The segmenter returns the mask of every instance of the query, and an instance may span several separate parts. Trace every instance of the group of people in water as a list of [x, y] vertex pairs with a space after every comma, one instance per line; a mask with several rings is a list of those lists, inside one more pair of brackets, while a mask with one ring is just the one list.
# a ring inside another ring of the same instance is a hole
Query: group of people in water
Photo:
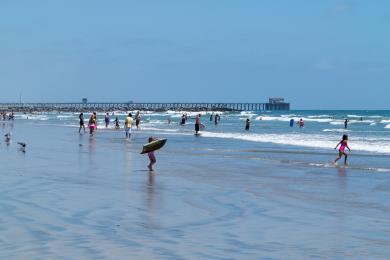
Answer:
[[[304, 120], [302, 118], [296, 123], [299, 127], [300, 128], [304, 128], [305, 124]], [[290, 124], [289, 122], [290, 127], [294, 127], [295, 121], [293, 118], [291, 119], [290, 120]]]
[[[132, 129], [135, 121], [136, 129], [140, 129], [141, 115], [139, 111], [138, 111], [133, 119], [132, 113], [129, 113], [125, 119], [124, 126], [126, 140], [131, 140]], [[90, 117], [88, 123], [89, 133], [91, 137], [92, 137], [97, 129], [97, 113], [93, 112]], [[157, 162], [155, 155], [153, 151], [147, 153], [149, 158], [149, 163], [148, 167], [150, 171], [153, 171], [153, 165]], [[86, 130], [84, 117], [84, 113], [81, 112], [79, 115], [79, 134], [83, 130], [86, 134]], [[104, 118], [105, 128], [109, 127], [111, 120], [109, 113], [106, 113]], [[120, 125], [118, 117], [115, 117], [114, 123], [115, 129], [120, 129]], [[153, 137], [149, 137], [148, 140], [149, 143], [158, 140]]]
[[[133, 121], [135, 121], [135, 125], [139, 130], [140, 128], [141, 117], [140, 112], [137, 112], [134, 119], [133, 118], [131, 113], [128, 114], [125, 121], [124, 127], [126, 134], [126, 138], [130, 138], [132, 126], [133, 126]], [[97, 129], [97, 113], [93, 112], [90, 117], [88, 121], [88, 125], [90, 135], [93, 136], [94, 133]], [[79, 115], [79, 132], [80, 134], [82, 130], [86, 133], [85, 121], [83, 112], [82, 111]], [[111, 119], [109, 113], [106, 113], [105, 117], [104, 118], [105, 128], [108, 128], [111, 122]], [[120, 129], [120, 122], [117, 116], [114, 121], [113, 120], [115, 129]]]
[[[140, 129], [141, 119], [141, 115], [139, 111], [133, 116], [131, 112], [126, 116], [124, 124], [125, 135], [127, 140], [130, 140], [132, 132], [133, 124], [138, 129]], [[344, 163], [347, 164], [348, 154], [346, 153], [346, 149], [350, 150], [348, 143], [348, 135], [344, 134], [342, 139], [337, 145], [335, 149], [339, 148], [339, 154], [333, 163], [337, 163], [344, 155]], [[96, 112], [93, 112], [90, 117], [88, 123], [89, 132], [92, 137], [97, 128], [97, 116]], [[195, 135], [199, 135], [199, 132], [205, 128], [201, 121], [201, 114], [197, 114], [194, 119], [195, 119], [194, 129], [195, 131]], [[302, 118], [295, 123], [294, 119], [290, 119], [290, 128], [297, 124], [299, 128], [304, 128], [305, 124], [304, 120]], [[219, 124], [221, 120], [221, 116], [217, 113], [217, 114], [212, 113], [210, 116], [210, 122], [214, 121], [215, 126]], [[84, 114], [80, 112], [79, 119], [80, 126], [79, 129], [79, 134], [83, 129], [86, 133], [84, 119]], [[149, 169], [152, 169], [152, 166], [156, 163], [156, 159], [154, 153], [149, 154], [150, 164], [148, 165]], [[107, 112], [104, 118], [105, 127], [108, 128], [111, 122], [110, 114]], [[189, 118], [185, 112], [181, 117], [179, 124], [181, 125], [185, 125]], [[251, 122], [249, 118], [245, 120], [245, 130], [249, 131], [251, 126]], [[120, 129], [120, 123], [118, 117], [115, 117], [114, 124], [115, 129]], [[347, 118], [344, 123], [345, 128], [347, 128], [349, 120]], [[151, 136], [148, 141], [151, 142], [157, 140]], [[168, 124], [172, 123], [170, 117], [168, 119]]]
[[8, 119], [9, 120], [14, 120], [14, 113], [12, 110], [7, 116], [7, 112], [6, 111], [2, 111], [1, 114], [2, 120], [5, 121]]

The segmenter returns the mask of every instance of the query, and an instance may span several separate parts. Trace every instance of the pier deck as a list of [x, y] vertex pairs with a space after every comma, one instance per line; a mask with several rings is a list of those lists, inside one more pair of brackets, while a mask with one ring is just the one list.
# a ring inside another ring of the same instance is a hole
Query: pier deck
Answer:
[[14, 110], [14, 111], [30, 109], [45, 110], [95, 110], [109, 109], [128, 110], [184, 110], [188, 109], [195, 110], [197, 109], [202, 110], [219, 110], [217, 109], [236, 111], [261, 111], [290, 110], [290, 103], [214, 103], [135, 103], [95, 102], [91, 103], [0, 103], [0, 109]]

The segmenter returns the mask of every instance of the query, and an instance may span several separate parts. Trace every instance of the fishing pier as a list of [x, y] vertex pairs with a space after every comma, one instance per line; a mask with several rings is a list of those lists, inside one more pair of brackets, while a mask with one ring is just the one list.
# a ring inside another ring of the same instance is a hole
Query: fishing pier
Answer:
[[228, 111], [281, 111], [290, 110], [290, 104], [283, 101], [283, 99], [270, 99], [270, 102], [266, 103], [204, 103], [200, 102], [192, 103], [169, 103], [171, 102], [164, 103], [160, 102], [156, 103], [139, 103], [129, 102], [125, 103], [111, 102], [87, 102], [85, 101], [77, 103], [0, 103], [0, 110], [27, 111], [86, 111], [125, 110], [127, 111], [132, 110], [150, 110], [154, 111], [181, 110], [190, 110], [215, 111], [219, 110]]

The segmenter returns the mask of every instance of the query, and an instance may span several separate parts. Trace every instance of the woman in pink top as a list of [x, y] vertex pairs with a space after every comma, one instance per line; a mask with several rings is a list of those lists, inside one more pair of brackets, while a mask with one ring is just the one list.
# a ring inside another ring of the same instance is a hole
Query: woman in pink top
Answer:
[[345, 159], [344, 164], [347, 165], [347, 161], [348, 155], [349, 154], [345, 153], [345, 148], [349, 148], [348, 149], [350, 152], [351, 150], [348, 145], [348, 135], [344, 134], [342, 139], [337, 145], [335, 148], [336, 150], [340, 145], [339, 151], [339, 155], [337, 159], [333, 162], [335, 163], [342, 158], [343, 154], [345, 157]]

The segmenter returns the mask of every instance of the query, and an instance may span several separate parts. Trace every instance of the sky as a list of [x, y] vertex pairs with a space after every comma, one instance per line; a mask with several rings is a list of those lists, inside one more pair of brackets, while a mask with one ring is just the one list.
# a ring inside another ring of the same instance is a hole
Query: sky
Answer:
[[136, 1], [128, 0], [38, 0], [0, 0], [0, 102], [18, 102], [21, 94], [22, 102], [79, 102], [85, 96], [89, 101], [122, 102], [132, 101], [137, 102], [264, 102], [270, 97], [285, 97], [294, 109], [390, 109], [390, 0], [359, 1], [335, 0], [175, 0]]

